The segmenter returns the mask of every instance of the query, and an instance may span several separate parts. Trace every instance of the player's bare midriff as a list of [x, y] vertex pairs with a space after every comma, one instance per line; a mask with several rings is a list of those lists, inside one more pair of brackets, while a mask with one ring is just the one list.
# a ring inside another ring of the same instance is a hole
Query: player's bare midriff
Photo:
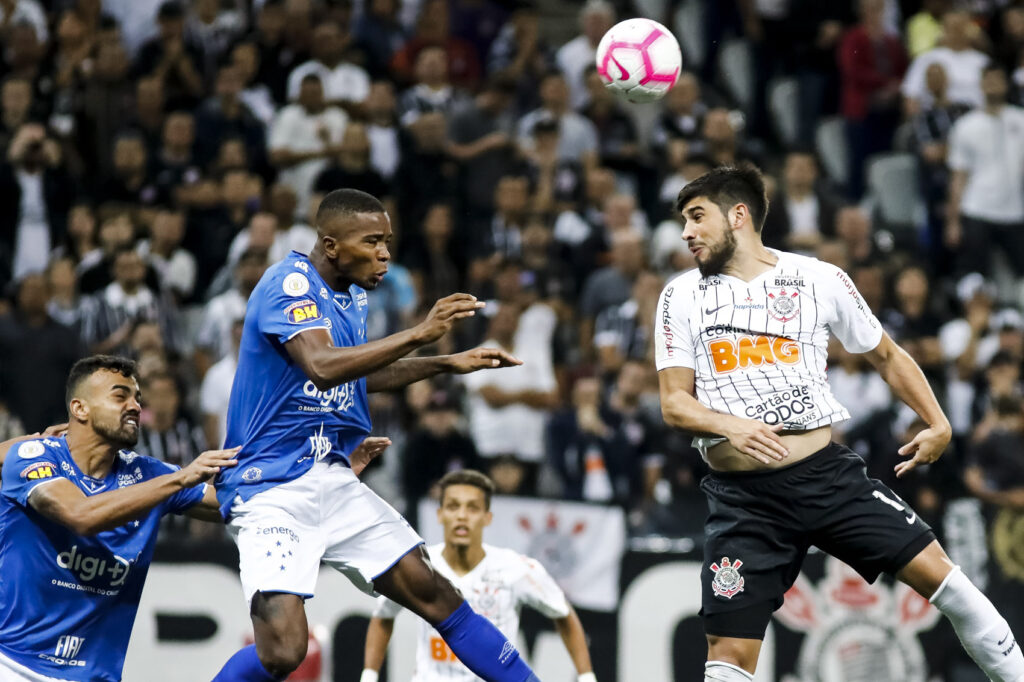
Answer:
[[770, 464], [764, 464], [741, 452], [726, 441], [707, 450], [708, 465], [714, 470], [728, 472], [765, 470], [789, 466], [813, 454], [828, 445], [831, 439], [831, 425], [826, 425], [807, 431], [784, 431], [779, 433], [782, 444], [788, 451], [788, 456], [781, 460], [772, 459]]

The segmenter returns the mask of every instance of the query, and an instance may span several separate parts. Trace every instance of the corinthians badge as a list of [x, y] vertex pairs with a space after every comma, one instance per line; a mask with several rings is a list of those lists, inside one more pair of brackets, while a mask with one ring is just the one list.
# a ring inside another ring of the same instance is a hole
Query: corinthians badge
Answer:
[[790, 292], [783, 288], [774, 293], [768, 293], [768, 311], [770, 316], [775, 319], [782, 322], [787, 322], [797, 317], [800, 313], [800, 308], [798, 300], [799, 291]]
[[729, 599], [743, 591], [745, 580], [739, 573], [739, 569], [744, 563], [738, 559], [731, 562], [728, 557], [723, 557], [720, 565], [716, 563], [711, 563], [710, 568], [714, 575], [712, 586], [715, 595]]

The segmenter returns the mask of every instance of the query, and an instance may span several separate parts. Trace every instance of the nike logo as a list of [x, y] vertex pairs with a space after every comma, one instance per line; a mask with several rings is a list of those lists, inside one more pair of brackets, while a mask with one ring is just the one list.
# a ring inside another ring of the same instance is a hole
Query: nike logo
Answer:
[[917, 516], [915, 512], [910, 516], [905, 518], [908, 525], [912, 525], [916, 520]]
[[727, 303], [719, 306], [715, 308], [705, 308], [705, 315], [711, 315], [715, 313], [719, 310], [732, 304]]
[[1011, 636], [1012, 632], [1008, 631], [1004, 638], [997, 643], [998, 646], [1002, 646], [1007, 639]]

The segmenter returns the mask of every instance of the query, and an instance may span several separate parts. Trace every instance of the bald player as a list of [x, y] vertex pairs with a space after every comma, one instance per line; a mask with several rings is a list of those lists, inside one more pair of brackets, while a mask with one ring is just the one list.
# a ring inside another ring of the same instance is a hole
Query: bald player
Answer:
[[393, 508], [358, 481], [351, 467], [351, 452], [371, 431], [367, 392], [393, 390], [443, 372], [465, 373], [521, 363], [501, 350], [477, 349], [452, 356], [405, 358], [411, 351], [440, 339], [459, 319], [471, 316], [484, 305], [468, 294], [454, 294], [438, 301], [418, 326], [370, 343], [366, 342], [367, 290], [377, 287], [387, 272], [392, 231], [389, 218], [378, 199], [353, 189], [331, 191], [322, 201], [317, 214], [318, 240], [309, 256], [294, 252], [269, 268], [249, 298], [227, 418], [227, 444], [242, 447], [237, 467], [220, 475], [216, 483], [220, 507], [239, 549], [241, 579], [254, 627], [255, 644], [239, 650], [214, 679], [234, 682], [282, 680], [305, 658], [308, 636], [304, 600], [313, 596], [321, 561], [343, 573], [358, 589], [383, 594], [432, 624], [454, 653], [478, 676], [491, 682], [528, 682], [538, 679], [504, 635], [469, 606], [451, 583], [431, 567], [419, 536]]

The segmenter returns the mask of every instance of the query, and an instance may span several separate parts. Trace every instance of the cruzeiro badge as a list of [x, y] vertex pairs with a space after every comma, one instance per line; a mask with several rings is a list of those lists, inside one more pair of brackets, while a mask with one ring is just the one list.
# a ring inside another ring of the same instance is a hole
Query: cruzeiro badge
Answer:
[[796, 291], [789, 293], [783, 288], [774, 293], [768, 292], [768, 312], [773, 318], [782, 322], [787, 322], [798, 316], [800, 312], [799, 304], [797, 298], [800, 292]]
[[739, 558], [731, 563], [729, 557], [722, 557], [720, 566], [718, 563], [711, 563], [710, 568], [714, 575], [712, 586], [714, 595], [730, 599], [744, 589], [745, 579], [739, 574], [739, 568], [744, 564]]

